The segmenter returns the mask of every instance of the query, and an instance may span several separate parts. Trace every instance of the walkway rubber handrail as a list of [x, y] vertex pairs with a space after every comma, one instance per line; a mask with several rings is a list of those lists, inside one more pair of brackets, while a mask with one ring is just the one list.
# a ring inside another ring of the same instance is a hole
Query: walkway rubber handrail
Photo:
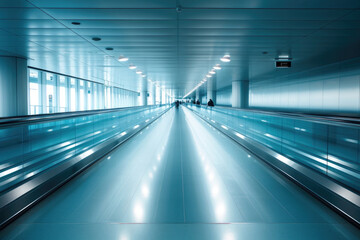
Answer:
[[360, 119], [356, 117], [345, 117], [333, 116], [329, 115], [329, 116], [306, 113], [296, 113], [276, 111], [271, 111], [252, 109], [245, 109], [222, 106], [220, 106], [210, 107], [206, 105], [200, 105], [200, 107], [207, 108], [213, 108], [226, 109], [236, 111], [252, 112], [257, 113], [275, 116], [290, 117], [300, 119], [306, 121], [308, 121], [322, 123], [326, 122], [326, 124], [346, 126], [357, 126], [357, 128], [360, 124]]
[[139, 109], [155, 107], [161, 107], [167, 104], [161, 104], [163, 105], [158, 105], [138, 106], [132, 107], [114, 108], [108, 109], [90, 110], [70, 112], [60, 113], [47, 114], [31, 115], [11, 117], [0, 118], [0, 128], [4, 127], [8, 127], [14, 125], [27, 124], [31, 124], [41, 122], [47, 122], [65, 119], [77, 117], [81, 117], [94, 115], [107, 113], [123, 111], [135, 109]]

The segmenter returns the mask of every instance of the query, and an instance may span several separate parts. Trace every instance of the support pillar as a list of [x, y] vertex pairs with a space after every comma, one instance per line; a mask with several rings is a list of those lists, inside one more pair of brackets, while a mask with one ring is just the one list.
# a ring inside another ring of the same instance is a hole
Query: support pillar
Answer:
[[198, 88], [197, 87], [196, 92], [195, 103], [198, 99], [201, 103], [200, 96], [200, 89]]
[[140, 79], [140, 80], [142, 84], [142, 88], [140, 94], [140, 106], [147, 106], [148, 104], [148, 83], [147, 78], [144, 78], [140, 76], [139, 75]]
[[163, 88], [159, 87], [159, 91], [160, 99], [159, 97], [160, 101], [159, 103], [160, 105], [163, 104], [162, 99], [162, 89]]
[[239, 108], [247, 108], [249, 100], [248, 101], [249, 95], [249, 81], [247, 80], [239, 80], [237, 81], [233, 81], [232, 84], [232, 107]]
[[0, 117], [6, 117], [15, 116], [28, 115], [28, 96], [27, 65], [27, 60], [25, 59], [14, 57], [0, 57]]
[[141, 101], [140, 105], [143, 106], [147, 106], [148, 104], [147, 97], [148, 93], [147, 91], [143, 91], [140, 93]]
[[207, 82], [207, 103], [211, 98], [215, 105], [216, 103], [216, 76], [214, 76], [210, 78], [209, 79]]
[[152, 102], [153, 105], [156, 105], [156, 87], [153, 83], [151, 88], [152, 90], [151, 94]]

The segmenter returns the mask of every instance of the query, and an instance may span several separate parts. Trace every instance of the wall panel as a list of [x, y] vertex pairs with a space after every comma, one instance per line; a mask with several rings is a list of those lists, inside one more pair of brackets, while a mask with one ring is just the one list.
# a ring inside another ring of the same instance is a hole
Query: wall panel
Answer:
[[315, 69], [311, 69], [301, 73], [289, 75], [280, 79], [270, 79], [254, 82], [250, 81], [250, 95], [249, 104], [250, 108], [256, 108], [272, 110], [295, 111], [313, 113], [345, 115], [360, 115], [360, 59], [355, 59], [344, 62], [330, 65]]

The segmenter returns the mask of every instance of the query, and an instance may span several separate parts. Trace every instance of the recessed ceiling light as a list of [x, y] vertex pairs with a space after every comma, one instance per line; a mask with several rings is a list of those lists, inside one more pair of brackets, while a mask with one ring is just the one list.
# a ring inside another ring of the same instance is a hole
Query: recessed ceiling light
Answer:
[[118, 59], [119, 62], [125, 62], [129, 60], [129, 58], [122, 56], [121, 55]]
[[79, 22], [73, 22], [70, 24], [75, 25], [81, 25], [81, 23]]
[[208, 73], [212, 74], [216, 74], [216, 72], [212, 70]]
[[289, 58], [289, 55], [279, 55], [278, 58], [285, 58], [285, 59]]
[[146, 77], [146, 75], [144, 74], [142, 74], [141, 77]]
[[136, 66], [131, 64], [130, 66], [129, 64], [129, 69], [133, 70], [137, 68]]
[[92, 40], [95, 41], [100, 41], [102, 39], [98, 37], [93, 37]]
[[225, 55], [221, 58], [219, 59], [223, 62], [230, 62], [231, 61], [230, 56], [231, 55]]
[[105, 49], [110, 51], [114, 49], [112, 47], [108, 47], [106, 48]]
[[142, 71], [138, 70], [137, 69], [136, 74], [142, 74]]
[[211, 78], [212, 76], [213, 75], [207, 74], [206, 77]]
[[221, 70], [220, 64], [216, 64], [214, 67], [215, 70]]

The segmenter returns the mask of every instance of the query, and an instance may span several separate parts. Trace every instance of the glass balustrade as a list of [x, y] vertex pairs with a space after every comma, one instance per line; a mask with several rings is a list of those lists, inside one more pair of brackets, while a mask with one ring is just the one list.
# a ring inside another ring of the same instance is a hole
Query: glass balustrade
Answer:
[[238, 137], [249, 137], [278, 152], [283, 155], [326, 175], [345, 185], [357, 190], [360, 190], [360, 128], [358, 123], [349, 123], [336, 121], [335, 118], [329, 119], [312, 116], [288, 116], [284, 114], [269, 113], [256, 111], [235, 109], [222, 107], [206, 107], [189, 104], [188, 107], [200, 114], [216, 122], [223, 124], [225, 128], [236, 131]]
[[7, 119], [0, 119], [0, 192], [4, 192], [33, 177], [88, 150], [98, 144], [106, 141], [117, 135], [126, 135], [126, 131], [135, 127], [142, 123], [147, 122], [152, 118], [158, 116], [171, 105], [164, 105], [162, 106], [150, 106], [109, 110], [82, 112], [80, 117], [69, 113], [22, 118], [19, 122], [19, 118]]

